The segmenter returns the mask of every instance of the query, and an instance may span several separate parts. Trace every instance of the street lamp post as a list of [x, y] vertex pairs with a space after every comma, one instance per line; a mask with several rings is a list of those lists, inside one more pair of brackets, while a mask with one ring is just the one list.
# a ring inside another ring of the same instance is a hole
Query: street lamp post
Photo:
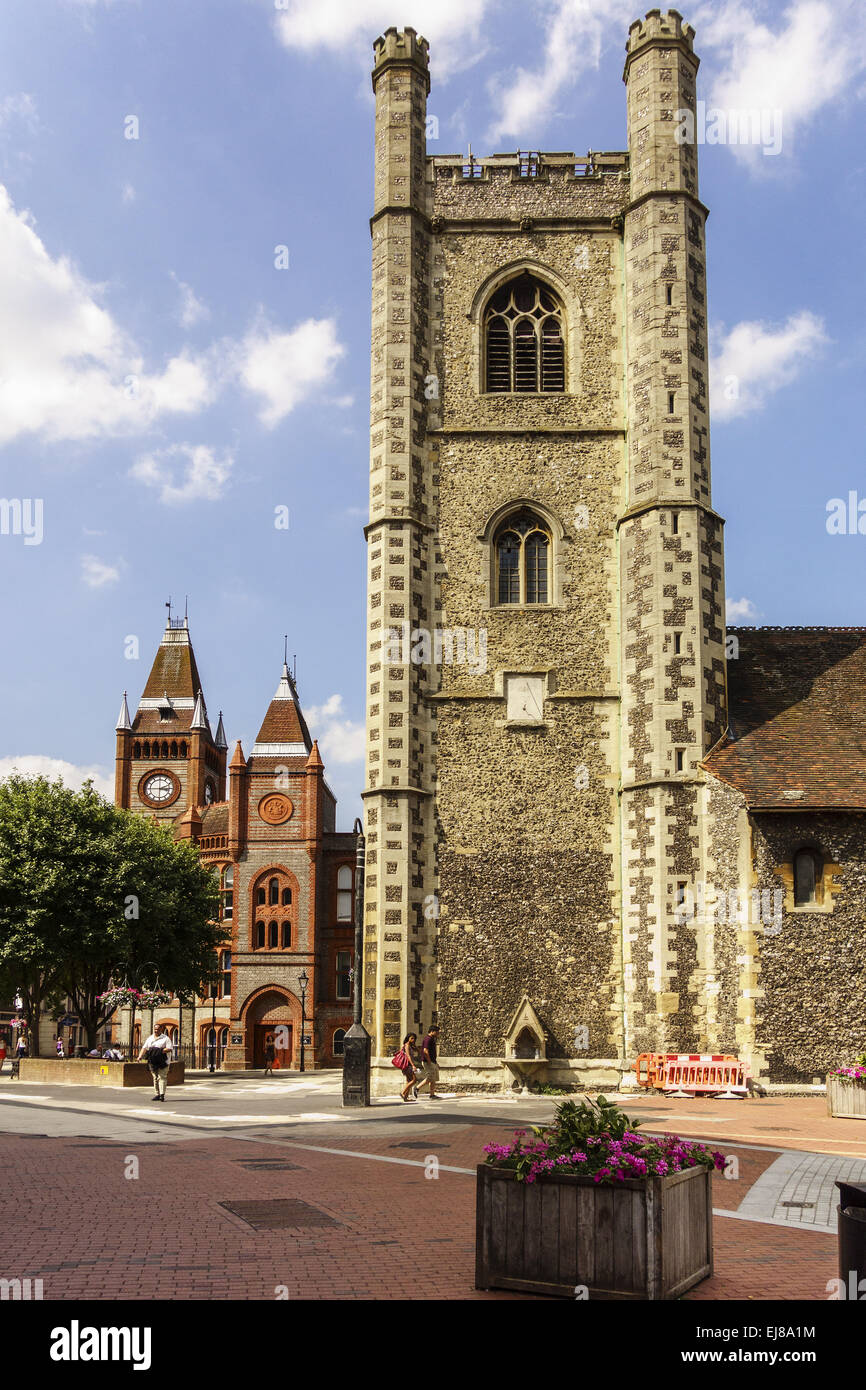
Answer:
[[371, 1039], [362, 1022], [363, 978], [363, 922], [364, 900], [365, 839], [360, 819], [356, 819], [354, 829], [356, 845], [355, 894], [355, 940], [353, 978], [354, 1002], [352, 1027], [345, 1034], [343, 1046], [343, 1108], [370, 1106], [370, 1073]]
[[302, 1009], [301, 1032], [300, 1061], [300, 1071], [304, 1073], [305, 1067], [305, 1005], [306, 991], [310, 980], [304, 969], [299, 976], [299, 983], [301, 991], [301, 1005]]
[[[212, 1026], [209, 1047], [209, 1071], [212, 1075], [216, 1070], [215, 1065], [217, 1044], [216, 1023], [215, 1011], [216, 1003], [216, 999], [219, 977], [218, 968], [211, 985], [212, 1005]], [[217, 968], [218, 966], [218, 956], [217, 958]]]

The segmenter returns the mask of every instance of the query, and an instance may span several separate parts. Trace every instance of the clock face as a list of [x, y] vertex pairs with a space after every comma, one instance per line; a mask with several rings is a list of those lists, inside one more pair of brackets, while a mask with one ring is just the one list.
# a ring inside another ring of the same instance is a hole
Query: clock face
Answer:
[[147, 779], [144, 785], [144, 793], [151, 801], [159, 803], [167, 802], [172, 797], [174, 790], [173, 780], [167, 774], [155, 774]]

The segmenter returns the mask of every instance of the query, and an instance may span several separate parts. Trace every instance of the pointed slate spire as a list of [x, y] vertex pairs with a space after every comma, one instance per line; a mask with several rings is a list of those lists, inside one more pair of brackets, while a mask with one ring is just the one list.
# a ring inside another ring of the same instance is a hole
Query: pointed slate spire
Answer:
[[222, 711], [220, 711], [218, 724], [215, 739], [215, 745], [218, 750], [223, 751], [227, 750], [227, 742], [224, 728]]
[[190, 727], [191, 731], [199, 729], [205, 731], [209, 731], [206, 709], [201, 689], [198, 689], [193, 715]]
[[312, 741], [299, 704], [296, 687], [285, 659], [279, 683], [268, 709], [252, 750], [252, 756], [308, 756], [312, 747]]
[[116, 732], [131, 731], [132, 727], [129, 710], [127, 702], [127, 692], [124, 691], [119, 715], [116, 727]]

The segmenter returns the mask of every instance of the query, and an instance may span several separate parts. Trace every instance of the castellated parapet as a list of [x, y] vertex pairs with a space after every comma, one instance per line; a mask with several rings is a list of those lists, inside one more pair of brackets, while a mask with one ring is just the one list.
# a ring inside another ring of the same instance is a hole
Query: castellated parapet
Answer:
[[407, 27], [401, 31], [392, 26], [387, 29], [384, 34], [375, 40], [373, 45], [374, 57], [373, 82], [374, 88], [379, 75], [389, 64], [414, 65], [425, 75], [428, 93], [430, 88], [429, 67], [429, 46], [426, 39], [417, 35], [413, 28]]
[[647, 12], [645, 20], [637, 20], [630, 26], [626, 48], [627, 54], [632, 55], [647, 44], [656, 41], [681, 44], [688, 52], [693, 52], [694, 29], [687, 23], [683, 23], [682, 17], [676, 10], [670, 10], [663, 14], [658, 8]]

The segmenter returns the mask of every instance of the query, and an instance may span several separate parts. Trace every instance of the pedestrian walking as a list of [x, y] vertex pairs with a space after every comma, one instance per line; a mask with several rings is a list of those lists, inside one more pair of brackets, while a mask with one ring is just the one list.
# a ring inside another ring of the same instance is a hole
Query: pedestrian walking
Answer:
[[16, 1054], [19, 1059], [23, 1057], [27, 1054], [27, 1042], [24, 1034], [22, 1032], [19, 1036], [16, 1048]]
[[438, 1098], [434, 1089], [439, 1078], [438, 1055], [438, 1041], [439, 1029], [437, 1025], [433, 1025], [423, 1039], [421, 1048], [422, 1078], [418, 1083], [416, 1089], [416, 1095], [424, 1085], [428, 1086], [430, 1100]]
[[58, 1038], [56, 1044], [56, 1053], [58, 1059], [65, 1059], [65, 1055], [63, 1042], [61, 1038]]
[[155, 1093], [151, 1100], [164, 1102], [172, 1043], [167, 1030], [167, 1025], [160, 1023], [156, 1027], [154, 1032], [145, 1040], [138, 1057], [139, 1061], [146, 1059], [154, 1081]]
[[416, 1032], [409, 1032], [403, 1040], [398, 1058], [402, 1058], [400, 1068], [405, 1083], [401, 1092], [401, 1099], [408, 1104], [410, 1089], [414, 1091], [414, 1095], [417, 1100], [417, 1086], [420, 1079], [420, 1067]]
[[276, 1051], [273, 1037], [269, 1037], [266, 1042], [264, 1054], [265, 1066], [264, 1075], [273, 1074], [273, 1069], [276, 1058]]

